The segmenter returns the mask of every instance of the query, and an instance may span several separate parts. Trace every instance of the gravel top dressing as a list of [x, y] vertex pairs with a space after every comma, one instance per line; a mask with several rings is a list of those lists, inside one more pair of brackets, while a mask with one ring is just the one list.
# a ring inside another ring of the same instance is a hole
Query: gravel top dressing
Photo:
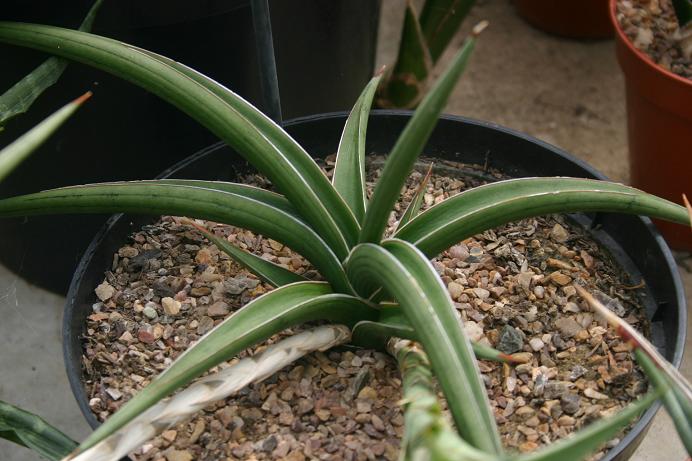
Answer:
[[[582, 229], [557, 215], [514, 222], [458, 243], [435, 259], [434, 265], [450, 292], [469, 338], [517, 356], [524, 362], [514, 366], [482, 360], [479, 364], [505, 447], [526, 452], [563, 437], [597, 419], [616, 413], [648, 388], [627, 347], [611, 328], [591, 313], [570, 284], [577, 280], [629, 323], [646, 332], [648, 327], [636, 285]], [[404, 419], [400, 409], [401, 381], [394, 359], [381, 352], [343, 347], [326, 352], [311, 354], [264, 381], [247, 387], [237, 395], [207, 408], [191, 420], [163, 433], [133, 454], [133, 459], [178, 461], [244, 459], [397, 460]], [[87, 321], [84, 345], [83, 368], [91, 409], [103, 421], [199, 338], [247, 302], [272, 289], [232, 261], [190, 227], [173, 217], [164, 217], [132, 235], [115, 256], [102, 284], [95, 288], [95, 305]], [[467, 165], [439, 161], [424, 194], [425, 209], [456, 193], [502, 177], [498, 173]], [[304, 260], [279, 243], [233, 227], [207, 222], [209, 228], [241, 247], [314, 280], [320, 277]], [[417, 189], [427, 165], [413, 173], [390, 220], [390, 234]], [[380, 174], [382, 157], [370, 158], [369, 179], [370, 187]], [[300, 330], [292, 328], [243, 354], [253, 355], [281, 337]], [[246, 175], [242, 182], [268, 187], [266, 181], [255, 175]], [[617, 439], [592, 458], [597, 460]], [[325, 162], [328, 175], [334, 159]]]
[[618, 0], [617, 5], [617, 19], [624, 32], [636, 48], [644, 52], [661, 67], [685, 78], [692, 79], [692, 25], [688, 25], [684, 30], [679, 30], [671, 0]]

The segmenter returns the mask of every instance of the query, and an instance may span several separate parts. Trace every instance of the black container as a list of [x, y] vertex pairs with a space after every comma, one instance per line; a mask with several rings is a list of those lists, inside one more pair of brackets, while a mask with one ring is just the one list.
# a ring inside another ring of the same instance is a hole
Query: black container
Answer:
[[[677, 367], [681, 363], [686, 332], [686, 303], [683, 288], [672, 256], [664, 241], [648, 218], [617, 214], [598, 213], [594, 215], [570, 215], [576, 222], [588, 229], [592, 236], [604, 246], [621, 266], [635, 280], [644, 280], [648, 291], [645, 302], [648, 317], [652, 320], [652, 341], [667, 359]], [[557, 148], [523, 134], [489, 123], [445, 115], [439, 122], [424, 151], [425, 155], [468, 163], [486, 164], [514, 177], [541, 176], [566, 176], [601, 179], [606, 178], [588, 165]], [[89, 424], [95, 427], [99, 424], [88, 407], [88, 398], [82, 384], [81, 356], [82, 350], [80, 339], [92, 305], [96, 300], [93, 289], [102, 282], [105, 270], [111, 266], [113, 255], [134, 231], [157, 218], [115, 214], [90, 244], [75, 274], [69, 291], [63, 326], [63, 347], [68, 376], [74, 394]], [[228, 147], [217, 143], [164, 172], [161, 177], [216, 180], [232, 180], [236, 172], [247, 169], [247, 164]], [[316, 158], [335, 153], [347, 114], [337, 113], [297, 119], [286, 123], [286, 130]], [[388, 153], [410, 116], [409, 112], [375, 110], [369, 121], [367, 152]], [[609, 460], [623, 460], [629, 458], [643, 438], [659, 406], [651, 407], [623, 439], [604, 459]]]
[[[47, 115], [87, 90], [94, 91], [94, 97], [63, 127], [0, 185], [0, 198], [62, 186], [104, 181], [152, 178], [162, 170], [218, 139], [198, 123], [157, 97], [129, 83], [87, 66], [71, 63], [59, 81], [38, 99], [29, 112], [11, 121], [0, 139], [0, 147], [27, 131]], [[373, 73], [380, 0], [273, 0], [269, 2], [284, 118], [349, 109]], [[248, 0], [120, 0], [104, 2], [94, 25], [93, 32], [152, 50], [186, 64], [219, 81], [259, 107], [263, 106], [251, 11]], [[105, 221], [106, 215], [70, 219], [38, 217], [0, 221], [0, 261], [26, 279], [53, 291], [65, 293], [85, 245]], [[51, 0], [3, 0], [0, 19], [41, 23], [73, 28], [78, 26], [93, 0], [58, 2]], [[21, 48], [0, 44], [0, 94], [45, 60], [45, 55]], [[53, 254], [50, 265], [45, 265], [44, 254]]]

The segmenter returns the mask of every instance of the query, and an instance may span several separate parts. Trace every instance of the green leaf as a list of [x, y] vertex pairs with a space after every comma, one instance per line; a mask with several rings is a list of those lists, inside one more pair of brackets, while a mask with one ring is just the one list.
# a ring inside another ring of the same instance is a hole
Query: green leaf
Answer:
[[249, 229], [285, 244], [308, 259], [332, 285], [336, 291], [350, 293], [351, 289], [340, 261], [323, 240], [305, 223], [281, 210], [251, 197], [235, 193], [196, 187], [168, 184], [159, 184], [150, 181], [100, 184], [63, 188], [0, 200], [0, 217], [74, 213], [107, 213], [120, 212], [144, 214], [155, 216], [165, 214], [211, 220]]
[[428, 209], [395, 233], [395, 237], [412, 243], [429, 256], [433, 256], [460, 241], [483, 231], [515, 220], [552, 213], [591, 212], [595, 211], [618, 212], [650, 216], [689, 225], [690, 220], [685, 208], [630, 187], [603, 181], [569, 178], [523, 178], [492, 183], [462, 192]]
[[[0, 130], [10, 119], [27, 111], [34, 102], [46, 89], [55, 84], [66, 68], [67, 62], [62, 59], [51, 57], [44, 62], [0, 96]], [[82, 31], [89, 31], [93, 24], [96, 14], [101, 6], [102, 0], [96, 0], [78, 29]]]
[[382, 76], [374, 76], [367, 85], [359, 97], [350, 114], [344, 127], [338, 149], [332, 181], [334, 187], [348, 205], [359, 223], [364, 217], [366, 205], [365, 162], [365, 147], [368, 119], [374, 95]]
[[66, 105], [41, 122], [26, 133], [0, 151], [0, 182], [5, 178], [23, 161], [62, 125], [80, 106], [83, 102], [91, 96], [90, 91], [86, 94]]
[[418, 338], [428, 355], [448, 402], [459, 431], [463, 438], [477, 448], [492, 453], [502, 453], [501, 444], [493, 416], [490, 410], [488, 399], [470, 343], [463, 333], [460, 322], [448, 293], [431, 264], [415, 247], [403, 241], [386, 240], [381, 247], [373, 244], [361, 244], [353, 249], [346, 263], [347, 273], [355, 288], [362, 294], [370, 292], [381, 285], [396, 298], [410, 324], [414, 326]]
[[427, 44], [432, 61], [436, 63], [458, 30], [461, 24], [468, 14], [475, 2], [474, 0], [426, 0], [420, 15], [420, 20], [421, 28]]
[[456, 56], [450, 66], [439, 79], [420, 105], [396, 142], [385, 164], [381, 177], [375, 189], [367, 210], [360, 237], [360, 242], [379, 242], [384, 232], [390, 213], [399, 197], [400, 192], [415, 162], [425, 145], [458, 79], [463, 72], [474, 47], [475, 39], [473, 36], [467, 39], [461, 50]]
[[47, 459], [57, 461], [68, 455], [78, 444], [74, 441], [39, 417], [0, 400], [0, 437], [34, 450]]
[[474, 448], [456, 434], [443, 414], [437, 398], [437, 392], [433, 384], [432, 375], [427, 357], [419, 348], [407, 341], [393, 339], [388, 344], [387, 349], [397, 360], [402, 377], [404, 417], [405, 416], [404, 433], [400, 458], [404, 460], [432, 459], [438, 461], [498, 461], [497, 456]]
[[687, 451], [688, 456], [692, 456], [692, 429], [690, 409], [690, 401], [684, 397], [681, 392], [676, 393], [674, 384], [666, 375], [642, 349], [638, 348], [635, 351], [636, 359], [651, 381], [655, 389], [661, 393], [661, 399], [676, 428], [676, 430]]
[[678, 24], [681, 29], [687, 26], [692, 20], [692, 0], [672, 0], [672, 5], [673, 5]]
[[216, 236], [205, 228], [191, 221], [185, 223], [193, 227], [202, 234], [221, 251], [225, 253], [235, 261], [245, 267], [264, 281], [276, 287], [308, 280], [303, 277], [291, 271], [253, 254], [243, 250], [224, 239]]
[[179, 179], [160, 179], [156, 180], [150, 180], [140, 181], [140, 183], [166, 184], [188, 186], [196, 187], [215, 190], [237, 194], [259, 201], [271, 206], [279, 209], [286, 213], [290, 214], [296, 218], [302, 220], [298, 213], [288, 200], [280, 194], [257, 187], [244, 184], [220, 181], [187, 180]]
[[399, 222], [397, 227], [400, 228], [404, 226], [420, 212], [421, 207], [427, 188], [428, 183], [432, 173], [433, 165], [432, 162], [426, 174], [421, 181], [411, 201], [407, 207]]
[[388, 71], [378, 102], [382, 107], [403, 108], [412, 108], [416, 106], [427, 89], [433, 64], [419, 21], [418, 16], [411, 0], [407, 0], [402, 31], [397, 59], [390, 73]]
[[171, 103], [191, 116], [227, 143], [271, 180], [330, 246], [339, 258], [344, 258], [357, 237], [358, 225], [352, 213], [321, 170], [305, 151], [276, 124], [243, 99], [210, 79], [180, 64], [142, 49], [100, 36], [48, 26], [0, 22], [0, 41], [53, 53], [96, 67], [137, 84]]
[[312, 320], [326, 320], [351, 326], [359, 320], [377, 317], [377, 311], [356, 297], [332, 293], [327, 283], [313, 282], [300, 282], [278, 288], [254, 300], [230, 316], [177, 358], [175, 362], [107, 420], [80, 445], [80, 450], [89, 448], [177, 389], [185, 385], [212, 367], [233, 357], [243, 350], [287, 328]]
[[660, 395], [656, 392], [648, 394], [612, 416], [593, 423], [570, 436], [569, 438], [554, 442], [538, 451], [518, 457], [516, 461], [581, 461], [612, 438], [636, 417], [637, 417], [657, 399]]

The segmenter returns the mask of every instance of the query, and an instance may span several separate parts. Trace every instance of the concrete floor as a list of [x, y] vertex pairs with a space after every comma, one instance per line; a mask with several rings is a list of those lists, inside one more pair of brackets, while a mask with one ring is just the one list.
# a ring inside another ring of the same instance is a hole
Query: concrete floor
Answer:
[[[492, 121], [533, 135], [563, 148], [590, 163], [615, 180], [627, 182], [627, 154], [623, 79], [615, 60], [612, 41], [579, 42], [551, 37], [529, 27], [516, 16], [508, 0], [480, 0], [465, 28], [481, 19], [489, 19], [492, 25], [483, 34], [468, 70], [455, 92], [447, 112]], [[64, 299], [33, 287], [0, 266], [0, 374], [0, 400], [11, 402], [38, 413], [76, 439], [82, 439], [89, 430], [72, 398], [63, 369], [60, 341], [60, 320]], [[685, 460], [686, 456], [667, 415], [660, 411], [644, 442], [634, 456], [634, 461]], [[378, 61], [382, 64], [391, 62], [396, 52], [404, 0], [383, 0], [381, 31]], [[0, 440], [1, 459], [9, 461], [26, 461], [39, 459], [28, 451]], [[692, 274], [681, 268], [688, 295], [688, 303], [692, 304]], [[685, 376], [692, 377], [692, 355], [687, 353], [682, 369]], [[692, 343], [688, 338], [686, 350], [690, 351]]]

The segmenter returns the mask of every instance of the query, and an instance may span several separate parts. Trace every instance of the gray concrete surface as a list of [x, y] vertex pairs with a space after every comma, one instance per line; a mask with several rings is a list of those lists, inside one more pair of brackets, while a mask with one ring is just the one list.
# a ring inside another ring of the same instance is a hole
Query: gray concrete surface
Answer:
[[[488, 120], [523, 131], [562, 147], [590, 163], [614, 179], [627, 181], [627, 155], [623, 80], [614, 57], [612, 41], [581, 42], [554, 38], [531, 28], [517, 18], [508, 0], [480, 0], [465, 28], [480, 19], [489, 19], [492, 25], [484, 32], [468, 70], [455, 92], [447, 112]], [[74, 438], [81, 439], [89, 432], [69, 391], [63, 367], [60, 342], [60, 320], [64, 299], [33, 287], [0, 266], [0, 398], [40, 413]], [[660, 412], [641, 447], [634, 456], [635, 461], [682, 460], [686, 457], [668, 417]], [[391, 62], [396, 51], [404, 0], [383, 0], [379, 60], [381, 64]], [[0, 459], [10, 461], [26, 461], [39, 459], [28, 451], [0, 440]], [[688, 303], [692, 303], [692, 274], [681, 269], [688, 295]], [[686, 377], [692, 376], [692, 355], [687, 353], [682, 369]], [[686, 349], [689, 353], [692, 342], [688, 339]]]

